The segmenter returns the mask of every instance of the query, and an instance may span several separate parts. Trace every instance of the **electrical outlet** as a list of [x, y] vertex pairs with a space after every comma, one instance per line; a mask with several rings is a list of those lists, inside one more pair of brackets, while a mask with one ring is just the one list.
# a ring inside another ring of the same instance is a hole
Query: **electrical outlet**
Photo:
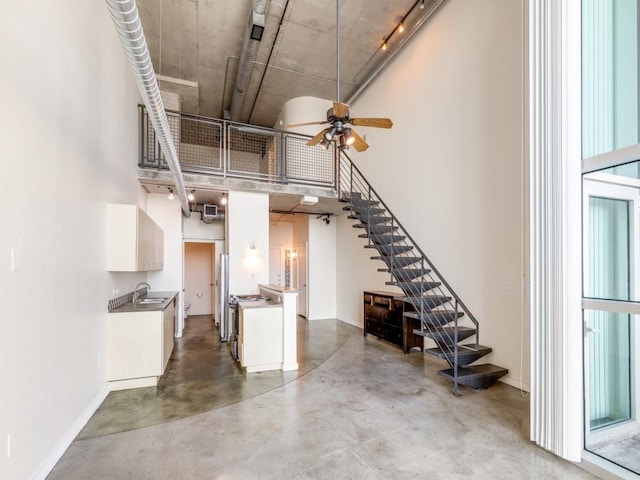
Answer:
[[9, 459], [11, 455], [11, 434], [7, 434], [7, 458]]
[[101, 358], [99, 354], [97, 357], [97, 366], [100, 367], [101, 363]]

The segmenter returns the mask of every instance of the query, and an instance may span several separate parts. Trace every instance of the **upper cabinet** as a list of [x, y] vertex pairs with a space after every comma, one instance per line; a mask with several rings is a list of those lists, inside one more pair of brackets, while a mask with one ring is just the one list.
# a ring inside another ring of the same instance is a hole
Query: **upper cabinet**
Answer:
[[139, 271], [162, 270], [164, 253], [164, 232], [147, 214], [135, 205], [115, 204], [108, 204], [108, 271]]

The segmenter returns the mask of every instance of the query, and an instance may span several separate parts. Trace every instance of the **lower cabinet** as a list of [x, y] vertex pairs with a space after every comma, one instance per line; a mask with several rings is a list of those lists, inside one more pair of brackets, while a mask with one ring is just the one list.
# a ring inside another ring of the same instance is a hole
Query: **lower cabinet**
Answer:
[[174, 346], [175, 299], [165, 310], [159, 311], [109, 313], [108, 324], [108, 343], [107, 347], [108, 359], [107, 375], [111, 390], [119, 390], [157, 385], [158, 379], [164, 372]]
[[238, 353], [241, 366], [249, 373], [271, 370], [282, 370], [283, 354], [283, 308], [279, 306], [244, 308], [240, 305], [239, 312]]
[[404, 317], [404, 302], [395, 298], [397, 294], [381, 291], [365, 291], [363, 295], [364, 305], [364, 335], [371, 334], [381, 338], [401, 347], [406, 354], [413, 348], [423, 349], [424, 341], [422, 337], [413, 333], [414, 329], [420, 329], [420, 320]]

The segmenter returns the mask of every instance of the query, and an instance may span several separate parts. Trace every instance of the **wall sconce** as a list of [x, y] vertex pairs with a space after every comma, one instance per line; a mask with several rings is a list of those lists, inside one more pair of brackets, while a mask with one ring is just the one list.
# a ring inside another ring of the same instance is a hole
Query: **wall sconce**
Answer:
[[290, 251], [290, 252], [289, 256], [291, 260], [295, 260], [297, 257], [297, 252], [294, 250]]
[[256, 250], [256, 247], [254, 243], [251, 243], [249, 248], [251, 249], [249, 250]]
[[170, 200], [174, 200], [174, 195], [173, 188], [169, 187], [168, 190], [169, 190], [168, 199]]

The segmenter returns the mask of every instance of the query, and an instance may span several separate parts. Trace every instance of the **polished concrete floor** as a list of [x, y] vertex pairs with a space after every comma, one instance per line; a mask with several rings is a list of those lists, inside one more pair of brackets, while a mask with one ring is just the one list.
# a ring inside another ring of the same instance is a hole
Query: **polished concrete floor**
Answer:
[[[518, 390], [500, 383], [483, 392], [463, 388], [461, 397], [453, 398], [450, 384], [435, 373], [443, 365], [418, 353], [403, 355], [401, 350], [335, 319], [302, 324], [300, 361], [304, 374], [289, 378], [281, 374], [277, 382], [261, 381], [264, 374], [242, 375], [234, 366], [221, 345], [198, 338], [196, 322], [191, 323], [172, 360], [174, 383], [182, 383], [184, 387], [169, 386], [167, 380], [157, 388], [160, 394], [134, 396], [124, 408], [117, 402], [107, 403], [95, 414], [104, 420], [93, 419], [79, 438], [73, 443], [48, 477], [52, 479], [287, 479], [291, 478], [332, 479], [392, 479], [417, 478], [440, 479], [565, 479], [596, 478], [532, 444], [528, 439], [528, 401]], [[200, 374], [184, 360], [189, 354], [217, 364]], [[155, 404], [147, 412], [152, 421], [138, 422], [139, 412], [129, 412], [135, 402]], [[189, 393], [200, 380], [205, 384], [201, 393]], [[183, 398], [179, 407], [171, 397], [171, 391]], [[120, 433], [110, 433], [110, 423], [117, 423]], [[211, 402], [204, 390], [220, 398]], [[206, 402], [207, 406], [184, 406], [190, 403]], [[209, 359], [210, 349], [220, 351]], [[202, 332], [212, 327], [205, 322]], [[153, 399], [165, 396], [163, 403]]]
[[335, 324], [335, 328], [324, 328], [319, 324], [306, 322], [301, 316], [298, 320], [298, 346], [299, 370], [290, 372], [276, 371], [245, 375], [237, 363], [232, 360], [227, 342], [220, 342], [217, 331], [210, 316], [193, 316], [188, 318], [184, 336], [176, 341], [174, 349], [166, 370], [156, 387], [142, 388], [111, 392], [76, 439], [86, 439], [141, 428], [205, 412], [249, 398], [272, 390], [305, 374], [316, 367], [347, 341], [350, 332], [347, 325], [341, 323]]

